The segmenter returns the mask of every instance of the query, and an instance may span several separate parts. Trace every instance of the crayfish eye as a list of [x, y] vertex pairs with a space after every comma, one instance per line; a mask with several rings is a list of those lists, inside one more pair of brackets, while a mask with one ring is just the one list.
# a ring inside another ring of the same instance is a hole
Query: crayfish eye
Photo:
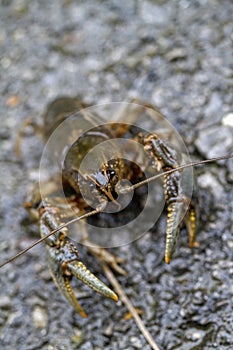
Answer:
[[115, 170], [111, 169], [108, 169], [106, 172], [109, 180], [113, 178], [116, 174]]

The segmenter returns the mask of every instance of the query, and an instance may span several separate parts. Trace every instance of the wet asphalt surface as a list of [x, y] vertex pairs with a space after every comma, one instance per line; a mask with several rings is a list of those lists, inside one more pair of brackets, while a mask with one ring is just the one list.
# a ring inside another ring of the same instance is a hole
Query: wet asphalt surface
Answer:
[[[43, 144], [30, 127], [26, 131], [21, 147], [22, 151], [21, 157], [17, 157], [14, 151], [15, 141], [24, 120], [29, 117], [38, 122], [49, 102], [60, 96], [79, 96], [87, 103], [94, 104], [115, 101], [129, 101], [133, 96], [157, 105], [184, 139], [193, 160], [212, 157], [232, 152], [233, 130], [233, 56], [232, 52], [233, 30], [233, 4], [231, 0], [167, 1], [128, 1], [123, 4], [116, 1], [50, 1], [2, 0], [0, 4], [0, 65], [1, 69], [0, 90], [1, 115], [0, 142], [0, 252], [1, 262], [26, 247], [38, 237], [37, 226], [30, 222], [22, 205], [27, 192], [38, 177], [38, 167]], [[215, 349], [230, 350], [233, 346], [233, 200], [233, 161], [229, 160], [197, 168], [201, 212], [198, 239], [201, 247], [191, 250], [187, 246], [187, 235], [185, 229], [181, 230], [178, 246], [172, 262], [168, 267], [164, 262], [164, 215], [155, 229], [130, 245], [115, 249], [115, 253], [126, 259], [125, 268], [129, 273], [127, 277], [116, 276], [134, 305], [142, 310], [142, 318], [161, 350], [211, 350]], [[97, 295], [78, 282], [77, 294], [82, 305], [89, 316], [86, 320], [77, 315], [59, 293], [52, 281], [47, 268], [44, 248], [41, 244], [0, 271], [0, 348], [6, 350], [27, 350], [31, 349], [62, 350], [72, 349], [95, 350], [150, 349], [132, 319], [125, 320], [126, 308], [120, 301], [116, 304]], [[83, 247], [79, 250], [85, 262], [95, 274], [107, 282], [100, 268], [91, 255]]]

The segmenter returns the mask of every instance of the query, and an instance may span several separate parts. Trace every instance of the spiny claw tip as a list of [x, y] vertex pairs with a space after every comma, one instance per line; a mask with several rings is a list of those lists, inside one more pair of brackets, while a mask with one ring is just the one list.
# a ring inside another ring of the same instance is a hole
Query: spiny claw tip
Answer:
[[81, 317], [82, 316], [83, 318], [87, 318], [88, 316], [85, 312], [84, 310], [79, 310], [81, 309], [77, 310]]
[[113, 291], [112, 298], [115, 302], [118, 302], [119, 298], [118, 299], [117, 293], [116, 295]]

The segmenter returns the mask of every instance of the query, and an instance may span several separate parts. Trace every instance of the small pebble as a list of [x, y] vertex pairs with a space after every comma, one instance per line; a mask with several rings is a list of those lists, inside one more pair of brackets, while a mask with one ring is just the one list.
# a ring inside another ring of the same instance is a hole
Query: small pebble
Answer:
[[78, 346], [82, 344], [83, 340], [83, 334], [81, 330], [79, 329], [75, 329], [72, 337], [72, 340], [75, 344], [75, 346]]
[[134, 336], [130, 338], [130, 341], [133, 346], [137, 349], [142, 349], [142, 344], [141, 340], [137, 337]]
[[6, 310], [11, 308], [11, 299], [6, 295], [2, 295], [4, 296], [0, 296], [0, 309], [6, 309]]
[[45, 309], [39, 306], [35, 306], [32, 313], [33, 322], [36, 328], [40, 329], [47, 328], [48, 322], [48, 318], [47, 313]]
[[222, 119], [222, 124], [228, 126], [233, 127], [233, 113], [228, 113], [230, 114], [226, 114]]
[[208, 129], [204, 129], [200, 131], [198, 137], [195, 142], [195, 144], [199, 152], [206, 158], [210, 158], [219, 156], [230, 153], [228, 151], [232, 148], [233, 140], [233, 134], [232, 129], [225, 125], [220, 126], [216, 126], [210, 127]]

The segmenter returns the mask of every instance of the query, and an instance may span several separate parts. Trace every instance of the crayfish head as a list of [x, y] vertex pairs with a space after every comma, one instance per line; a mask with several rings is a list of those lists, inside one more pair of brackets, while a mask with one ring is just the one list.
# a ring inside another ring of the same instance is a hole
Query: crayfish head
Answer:
[[116, 186], [118, 182], [122, 179], [123, 172], [122, 171], [122, 167], [121, 160], [115, 159], [111, 160], [107, 163], [102, 165], [102, 167], [97, 171], [89, 175], [88, 176], [88, 177], [90, 181], [90, 187], [95, 188], [98, 192], [101, 195], [105, 195], [108, 201], [112, 201], [113, 202], [117, 199], [118, 195], [116, 191]]

